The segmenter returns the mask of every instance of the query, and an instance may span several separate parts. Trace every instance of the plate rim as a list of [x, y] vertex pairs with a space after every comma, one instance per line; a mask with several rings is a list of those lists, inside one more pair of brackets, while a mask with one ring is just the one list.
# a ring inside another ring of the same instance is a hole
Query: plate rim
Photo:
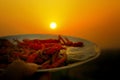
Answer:
[[[35, 72], [52, 72], [65, 69], [69, 69], [80, 65], [90, 61], [97, 58], [100, 54], [100, 48], [94, 43], [88, 40], [78, 37], [71, 36], [67, 35], [62, 35], [60, 36], [71, 37], [72, 38], [84, 40], [93, 44], [94, 44], [95, 48], [95, 52], [97, 52], [94, 54], [97, 54], [93, 56], [88, 58], [88, 59], [74, 63], [69, 65], [55, 68], [45, 69], [39, 69]], [[57, 34], [18, 34], [16, 35], [12, 35], [4, 36], [0, 36], [0, 38], [4, 38], [18, 36], [16, 37], [23, 36], [29, 36], [27, 35], [31, 36], [32, 35], [33, 36], [38, 35], [38, 36], [42, 35], [46, 36], [44, 35], [52, 36], [56, 36], [57, 38]], [[0, 69], [0, 71], [4, 71], [4, 69]]]

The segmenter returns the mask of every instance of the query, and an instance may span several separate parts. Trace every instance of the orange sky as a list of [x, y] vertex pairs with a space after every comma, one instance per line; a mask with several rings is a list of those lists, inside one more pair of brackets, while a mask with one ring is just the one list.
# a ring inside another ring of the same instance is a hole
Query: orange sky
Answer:
[[[70, 35], [80, 37], [94, 42], [104, 49], [108, 48], [120, 48], [120, 36], [118, 36], [120, 31], [120, 5], [119, 7], [120, 1], [118, 0], [58, 0], [60, 1], [56, 0], [0, 0], [0, 36], [3, 36], [15, 34], [26, 34], [30, 33], [35, 34], [33, 33], [46, 34], [59, 34]], [[54, 22], [53, 21], [57, 23], [57, 27], [55, 30], [51, 30], [49, 27], [50, 22]]]

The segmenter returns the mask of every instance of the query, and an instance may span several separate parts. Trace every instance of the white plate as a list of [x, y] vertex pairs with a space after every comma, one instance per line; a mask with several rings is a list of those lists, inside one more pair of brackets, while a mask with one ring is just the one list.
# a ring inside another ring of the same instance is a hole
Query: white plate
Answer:
[[[70, 40], [74, 42], [78, 42], [79, 41], [83, 42], [84, 46], [84, 47], [75, 48], [71, 47], [70, 46], [67, 50], [68, 60], [70, 61], [74, 61], [74, 62], [66, 66], [54, 68], [46, 69], [39, 69], [38, 72], [39, 72], [54, 71], [66, 69], [74, 67], [80, 65], [96, 58], [99, 56], [100, 52], [99, 48], [97, 47], [95, 43], [89, 41], [84, 39], [70, 36], [65, 36], [66, 37]], [[53, 39], [57, 39], [58, 37], [58, 35], [46, 34], [25, 34], [23, 35], [14, 35], [2, 37], [0, 38], [5, 38], [11, 41], [13, 41], [13, 39], [17, 39], [20, 40], [28, 38], [29, 39], [51, 39], [49, 38]], [[64, 38], [64, 35], [62, 35], [63, 36]]]

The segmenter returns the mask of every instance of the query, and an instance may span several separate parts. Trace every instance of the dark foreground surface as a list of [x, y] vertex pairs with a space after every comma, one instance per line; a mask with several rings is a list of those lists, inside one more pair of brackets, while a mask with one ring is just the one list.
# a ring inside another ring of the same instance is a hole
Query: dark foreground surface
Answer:
[[82, 65], [71, 70], [69, 70], [68, 75], [69, 73], [69, 77], [67, 77], [67, 76], [61, 79], [62, 80], [66, 80], [68, 78], [70, 80], [112, 80], [110, 79], [115, 80], [120, 80], [120, 50], [116, 49], [118, 50], [104, 50], [102, 51], [100, 56], [96, 59]]
[[[55, 72], [50, 73], [51, 77], [52, 76], [50, 80], [120, 80], [120, 50], [118, 49], [116, 50], [102, 50], [101, 55], [97, 58], [93, 60], [79, 66], [68, 70], [66, 70]], [[25, 79], [26, 80], [40, 80], [40, 75], [42, 75], [41, 73], [38, 73], [34, 74], [34, 75], [30, 77]]]
[[[65, 70], [57, 72], [53, 72], [52, 75], [52, 80], [120, 80], [120, 50], [118, 49], [116, 50], [103, 50], [101, 51], [101, 55], [97, 58], [80, 66], [67, 70]], [[36, 73], [38, 74], [33, 77], [38, 77], [39, 77], [40, 73]], [[30, 78], [33, 80], [35, 80], [35, 78], [34, 79]], [[36, 80], [38, 80], [37, 78]]]

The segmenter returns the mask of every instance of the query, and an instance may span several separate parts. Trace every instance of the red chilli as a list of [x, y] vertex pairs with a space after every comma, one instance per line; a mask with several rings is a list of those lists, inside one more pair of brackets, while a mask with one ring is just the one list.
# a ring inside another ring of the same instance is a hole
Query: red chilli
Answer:
[[32, 53], [29, 57], [28, 55], [27, 62], [31, 63], [34, 62], [35, 58], [37, 57], [39, 52], [41, 51], [39, 50], [34, 53]]

